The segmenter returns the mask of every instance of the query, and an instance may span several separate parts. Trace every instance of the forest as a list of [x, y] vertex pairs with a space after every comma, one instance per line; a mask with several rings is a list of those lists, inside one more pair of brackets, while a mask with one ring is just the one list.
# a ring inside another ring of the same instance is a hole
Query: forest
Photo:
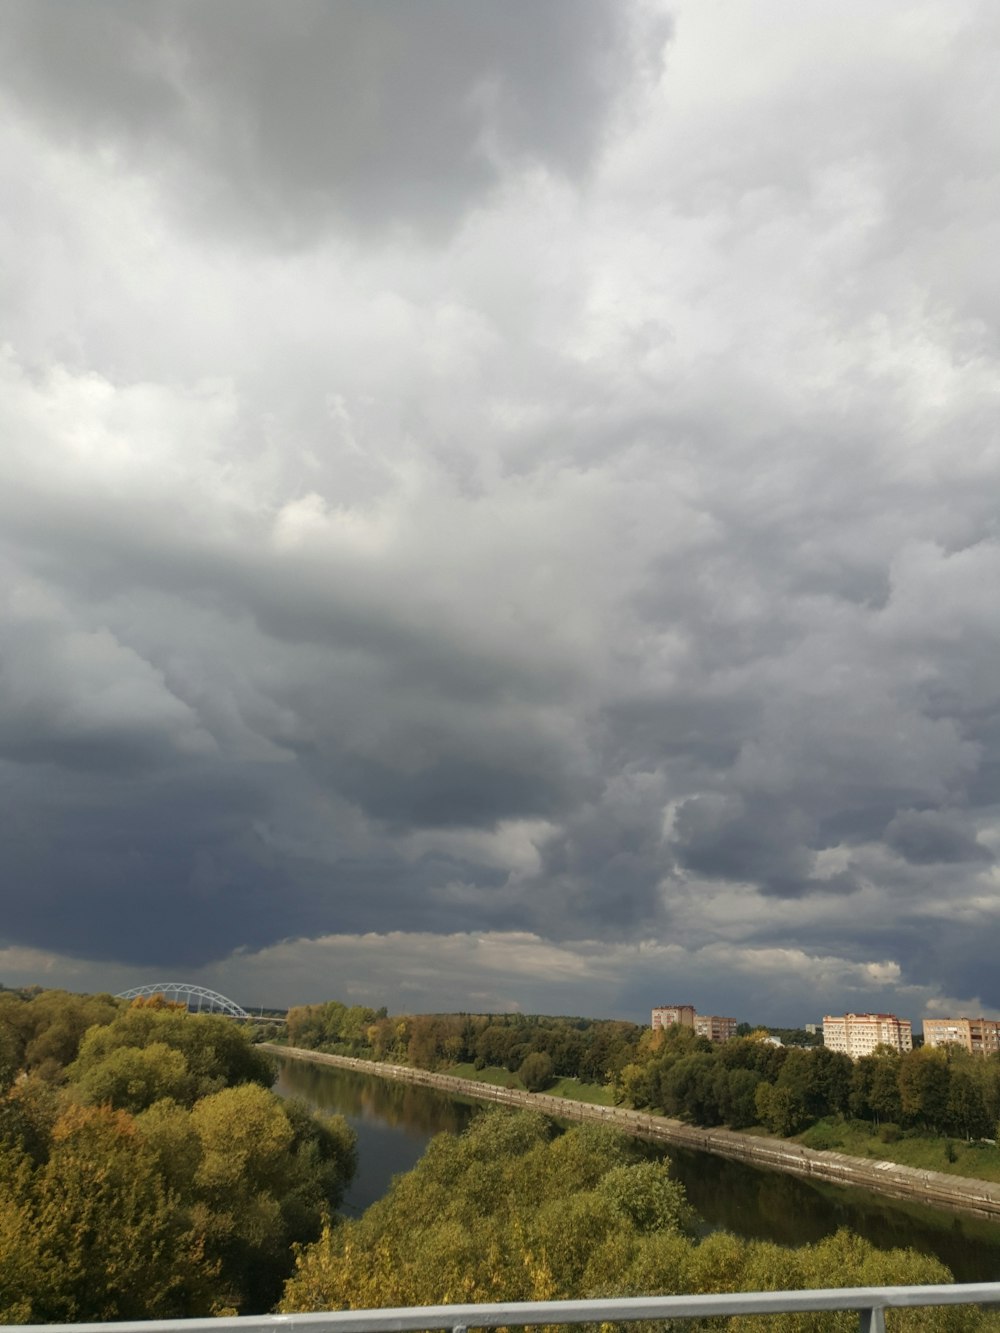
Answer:
[[[643, 1145], [601, 1124], [563, 1130], [538, 1114], [493, 1110], [479, 1115], [464, 1134], [435, 1137], [420, 1162], [359, 1218], [347, 1220], [336, 1211], [355, 1164], [354, 1134], [341, 1118], [315, 1116], [306, 1104], [274, 1096], [272, 1063], [231, 1019], [195, 1015], [156, 999], [127, 1006], [109, 997], [47, 992], [31, 997], [0, 993], [0, 1323], [72, 1322], [479, 1301], [949, 1281], [941, 1262], [911, 1251], [879, 1250], [847, 1232], [795, 1250], [706, 1231], [665, 1162]], [[675, 1036], [657, 1043], [629, 1025], [468, 1020], [479, 1060], [494, 1057], [507, 1030], [510, 1061], [583, 1049], [590, 1059], [633, 1057], [620, 1067], [646, 1068], [662, 1090], [689, 1085], [676, 1071], [700, 1069], [709, 1053]], [[956, 1307], [896, 1314], [894, 1330], [967, 1333], [993, 1325], [981, 1310]], [[856, 1315], [815, 1315], [767, 1321], [789, 1333], [838, 1333], [856, 1327]], [[353, 1026], [364, 1040], [399, 1032], [399, 1022], [376, 1014], [366, 1025], [342, 1005], [340, 1037]], [[792, 1053], [741, 1038], [732, 1049], [767, 1052], [780, 1068], [771, 1083], [762, 1074], [754, 1088], [778, 1088]], [[446, 1025], [412, 1024], [407, 1038], [461, 1034], [467, 1020], [453, 1018]]]
[[534, 1059], [536, 1089], [541, 1091], [550, 1077], [577, 1078], [585, 1082], [602, 1083], [635, 1058], [645, 1031], [640, 1025], [624, 1021], [513, 1014], [487, 1015], [465, 1014], [388, 1015], [385, 1008], [378, 1010], [331, 1001], [322, 1004], [294, 1007], [288, 1011], [286, 1037], [291, 1045], [436, 1070], [470, 1061], [479, 1069], [497, 1065], [518, 1073], [529, 1057], [543, 1056], [541, 1063]]
[[[414, 1170], [397, 1178], [389, 1194], [358, 1219], [327, 1228], [319, 1240], [302, 1251], [279, 1308], [282, 1312], [424, 1304], [947, 1282], [951, 1274], [938, 1260], [909, 1250], [879, 1250], [844, 1229], [819, 1243], [791, 1250], [772, 1243], [744, 1241], [724, 1232], [705, 1235], [663, 1159], [648, 1158], [639, 1143], [603, 1125], [587, 1124], [561, 1132], [537, 1113], [491, 1110], [476, 1118], [462, 1136], [439, 1135]], [[677, 1323], [671, 1327], [757, 1333], [763, 1328], [789, 1333], [856, 1333], [857, 1314], [817, 1314]], [[891, 1333], [965, 1333], [993, 1326], [992, 1318], [973, 1306], [889, 1312]], [[647, 1328], [662, 1333], [665, 1325], [623, 1325], [631, 1333]]]
[[498, 1067], [517, 1074], [527, 1091], [541, 1091], [559, 1077], [607, 1085], [617, 1103], [678, 1117], [706, 1127], [760, 1128], [780, 1137], [794, 1136], [828, 1118], [850, 1118], [874, 1125], [886, 1141], [903, 1132], [977, 1140], [995, 1137], [1000, 1114], [1000, 1057], [972, 1056], [957, 1048], [919, 1048], [903, 1055], [886, 1048], [857, 1061], [821, 1046], [774, 1045], [762, 1028], [717, 1045], [681, 1026], [656, 1031], [626, 1022], [523, 1015], [399, 1015], [333, 1002], [289, 1010], [287, 1036], [289, 1044], [443, 1071], [467, 1061], [479, 1068]]
[[293, 1262], [292, 1245], [314, 1240], [340, 1200], [355, 1167], [354, 1135], [342, 1118], [315, 1116], [304, 1103], [279, 1099], [270, 1089], [276, 1074], [271, 1060], [253, 1046], [240, 1026], [221, 1016], [196, 1016], [161, 1001], [127, 1007], [108, 996], [79, 996], [51, 990], [28, 1000], [13, 992], [0, 992], [0, 1323], [162, 1318], [267, 1311], [279, 1297]]

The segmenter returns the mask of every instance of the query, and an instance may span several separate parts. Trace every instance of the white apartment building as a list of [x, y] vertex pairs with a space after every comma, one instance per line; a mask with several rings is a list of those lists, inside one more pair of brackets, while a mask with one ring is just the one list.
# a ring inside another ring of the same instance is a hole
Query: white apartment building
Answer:
[[878, 1046], [883, 1045], [903, 1053], [912, 1049], [912, 1026], [910, 1021], [888, 1014], [865, 1013], [861, 1014], [849, 1013], [841, 1016], [825, 1016], [823, 1022], [823, 1039], [825, 1047], [844, 1053], [854, 1059], [873, 1053]]

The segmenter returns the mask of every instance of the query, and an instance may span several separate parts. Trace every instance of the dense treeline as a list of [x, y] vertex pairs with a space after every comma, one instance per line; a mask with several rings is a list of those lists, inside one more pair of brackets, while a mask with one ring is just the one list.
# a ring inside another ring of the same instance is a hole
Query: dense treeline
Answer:
[[137, 1003], [128, 1009], [111, 998], [45, 992], [29, 1000], [6, 991], [0, 995], [0, 1322], [50, 1322], [195, 1316], [224, 1311], [263, 1311], [273, 1305], [292, 1266], [292, 1245], [316, 1238], [354, 1170], [354, 1136], [342, 1119], [315, 1117], [305, 1104], [280, 1100], [270, 1091], [275, 1069], [236, 1024], [219, 1016], [193, 1016], [171, 1005]]
[[[796, 1251], [721, 1235], [698, 1239], [698, 1224], [664, 1162], [650, 1159], [642, 1146], [602, 1126], [585, 1125], [562, 1134], [540, 1116], [486, 1113], [461, 1137], [435, 1138], [420, 1164], [357, 1221], [345, 1222], [332, 1212], [353, 1167], [354, 1139], [343, 1120], [315, 1118], [302, 1103], [279, 1101], [270, 1090], [273, 1068], [236, 1025], [219, 1017], [188, 1015], [172, 1006], [45, 993], [32, 999], [0, 994], [0, 1322], [46, 1322], [174, 1317], [266, 1309], [280, 1298], [282, 1311], [338, 1307], [949, 1280], [947, 1271], [933, 1259], [902, 1251], [880, 1252], [847, 1233]], [[475, 1060], [560, 1061], [572, 1047], [622, 1081], [644, 1070], [651, 1088], [698, 1086], [690, 1062], [707, 1056], [723, 1068], [755, 1072], [732, 1057], [738, 1049], [773, 1061], [772, 1080], [755, 1079], [754, 1091], [795, 1085], [781, 1082], [793, 1053], [745, 1040], [712, 1050], [680, 1034], [654, 1039], [627, 1024], [587, 1024], [583, 1020], [455, 1017], [423, 1023], [323, 1005], [321, 1035], [359, 1043], [390, 1058], [448, 1060], [473, 1051]], [[899, 1315], [897, 1330], [972, 1333], [984, 1327], [979, 1311], [950, 1309]], [[792, 1333], [837, 1333], [855, 1325], [856, 1316], [813, 1315], [791, 1320]]]
[[822, 1118], [836, 1116], [850, 1117], [880, 1125], [885, 1135], [901, 1129], [968, 1138], [993, 1137], [1000, 1114], [1000, 1058], [972, 1056], [956, 1048], [920, 1048], [902, 1055], [887, 1048], [856, 1061], [824, 1047], [803, 1049], [774, 1046], [757, 1036], [739, 1037], [715, 1046], [685, 1029], [675, 1028], [662, 1033], [646, 1033], [633, 1060], [616, 1079], [620, 1095], [631, 1104], [686, 1118], [703, 1125], [742, 1128], [760, 1125], [778, 1136], [795, 1135]]
[[[618, 1101], [708, 1126], [725, 1125], [735, 1129], [761, 1127], [778, 1136], [794, 1136], [827, 1116], [868, 1120], [886, 1136], [907, 1130], [972, 1139], [995, 1136], [1000, 1114], [1000, 1057], [973, 1057], [958, 1049], [921, 1048], [901, 1056], [887, 1048], [855, 1062], [822, 1046], [774, 1045], [763, 1030], [751, 1031], [720, 1045], [679, 1026], [657, 1032], [628, 1022], [524, 1015], [399, 1015], [333, 1001], [289, 1010], [287, 1033], [291, 1045], [438, 1070], [466, 1063], [504, 1068], [519, 1075], [528, 1091], [541, 1091], [559, 1077], [611, 1085]], [[787, 1029], [786, 1036], [814, 1040], [814, 1035]]]
[[[880, 1251], [846, 1231], [798, 1251], [718, 1233], [699, 1240], [681, 1187], [671, 1180], [666, 1162], [646, 1158], [637, 1143], [603, 1126], [585, 1125], [560, 1135], [541, 1116], [496, 1111], [480, 1115], [461, 1137], [439, 1135], [414, 1170], [396, 1180], [391, 1191], [360, 1218], [325, 1230], [320, 1240], [303, 1251], [280, 1307], [283, 1312], [458, 1302], [556, 1299], [619, 1295], [666, 1294], [949, 1281], [951, 1276], [938, 1260], [909, 1251]], [[895, 1333], [972, 1333], [987, 1322], [981, 1311], [962, 1307], [892, 1312]], [[857, 1314], [815, 1314], [764, 1321], [789, 1333], [846, 1333], [857, 1328]], [[762, 1328], [760, 1318], [709, 1321], [711, 1327], [745, 1333]]]
[[596, 1083], [608, 1083], [635, 1057], [644, 1029], [636, 1024], [621, 1021], [514, 1014], [492, 1015], [454, 1014], [389, 1015], [384, 1011], [334, 1002], [291, 1008], [287, 1017], [287, 1038], [292, 1045], [436, 1070], [470, 1062], [478, 1067], [499, 1066], [518, 1073], [530, 1057], [543, 1057], [532, 1061], [538, 1088], [552, 1078], [568, 1077]]

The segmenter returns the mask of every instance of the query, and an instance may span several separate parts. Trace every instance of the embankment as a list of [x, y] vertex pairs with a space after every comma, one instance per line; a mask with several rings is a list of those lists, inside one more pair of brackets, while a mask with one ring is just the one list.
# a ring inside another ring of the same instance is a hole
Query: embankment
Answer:
[[744, 1134], [732, 1130], [698, 1128], [673, 1119], [618, 1107], [601, 1106], [498, 1086], [418, 1069], [317, 1052], [308, 1049], [262, 1043], [261, 1048], [275, 1055], [330, 1065], [377, 1077], [437, 1088], [447, 1093], [534, 1110], [561, 1120], [599, 1120], [643, 1138], [714, 1154], [821, 1181], [860, 1188], [937, 1207], [943, 1207], [1000, 1219], [1000, 1185], [874, 1159], [857, 1158], [831, 1151], [818, 1151], [790, 1141]]

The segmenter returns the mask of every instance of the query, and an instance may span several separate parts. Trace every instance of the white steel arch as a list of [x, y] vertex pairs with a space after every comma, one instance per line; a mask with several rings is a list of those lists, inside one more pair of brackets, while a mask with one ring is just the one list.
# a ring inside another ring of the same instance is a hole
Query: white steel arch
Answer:
[[136, 987], [119, 993], [116, 997], [129, 1000], [147, 996], [162, 995], [168, 1000], [185, 1004], [189, 1010], [196, 1012], [223, 1013], [235, 1018], [249, 1019], [250, 1015], [238, 1004], [214, 990], [181, 982], [165, 982]]

